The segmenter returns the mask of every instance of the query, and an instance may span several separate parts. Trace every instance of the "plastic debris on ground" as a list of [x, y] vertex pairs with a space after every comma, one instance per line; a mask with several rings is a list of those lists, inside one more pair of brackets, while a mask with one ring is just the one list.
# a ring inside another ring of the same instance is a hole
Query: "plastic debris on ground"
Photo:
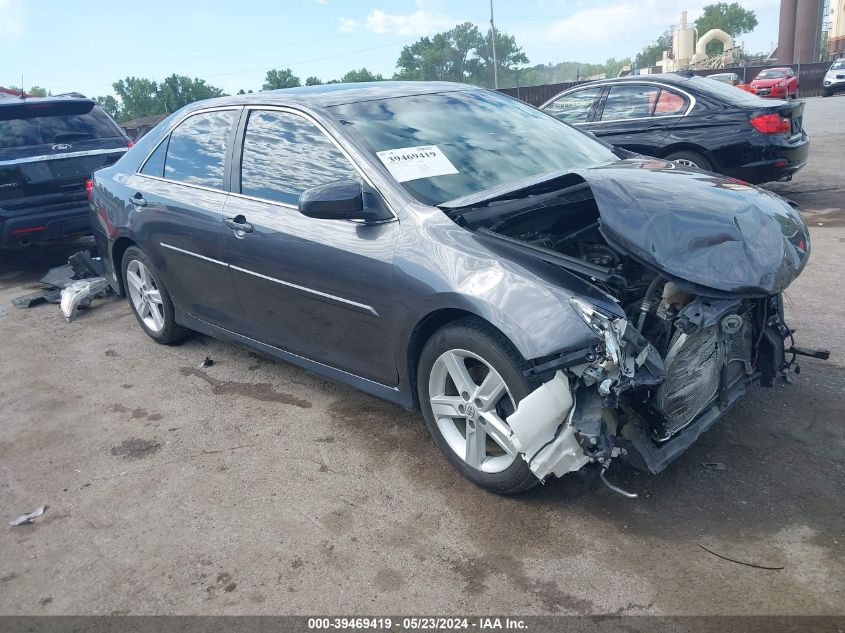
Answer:
[[204, 360], [202, 361], [201, 366], [202, 368], [206, 368], [210, 367], [215, 364], [214, 363], [214, 362], [210, 357], [206, 356]]
[[47, 505], [43, 505], [38, 508], [32, 512], [20, 516], [8, 523], [12, 526], [18, 526], [27, 524], [32, 523], [34, 519], [43, 515], [47, 509]]
[[108, 282], [103, 276], [98, 278], [88, 279], [77, 281], [64, 289], [61, 293], [61, 300], [60, 304], [61, 310], [68, 322], [71, 321], [76, 317], [77, 312], [80, 307], [89, 307], [94, 297], [103, 296], [107, 293], [109, 288]]

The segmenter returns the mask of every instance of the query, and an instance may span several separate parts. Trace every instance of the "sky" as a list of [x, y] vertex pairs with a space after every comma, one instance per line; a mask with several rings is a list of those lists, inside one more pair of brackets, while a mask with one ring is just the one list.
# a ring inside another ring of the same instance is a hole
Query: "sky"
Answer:
[[[489, 23], [489, 0], [231, 0], [146, 0], [122, 7], [113, 0], [0, 0], [0, 86], [19, 85], [44, 87], [53, 92], [77, 91], [90, 96], [113, 94], [111, 83], [130, 75], [159, 80], [173, 73], [202, 78], [232, 94], [240, 89], [260, 89], [267, 69], [291, 67], [302, 80], [313, 75], [325, 81], [340, 77], [349, 70], [363, 67], [390, 77], [403, 46], [468, 20], [486, 30]], [[514, 34], [532, 64], [568, 61], [603, 63], [607, 58], [632, 56], [679, 20], [680, 11], [687, 10], [691, 22], [711, 0], [495, 0], [496, 29]], [[740, 38], [750, 52], [769, 52], [777, 37], [779, 0], [739, 0], [743, 7], [757, 11], [758, 29]]]

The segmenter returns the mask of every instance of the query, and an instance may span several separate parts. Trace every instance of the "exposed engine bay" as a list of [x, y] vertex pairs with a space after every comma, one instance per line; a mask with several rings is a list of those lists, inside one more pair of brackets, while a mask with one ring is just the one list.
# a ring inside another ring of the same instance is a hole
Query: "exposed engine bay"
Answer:
[[[753, 381], [771, 387], [778, 375], [785, 377], [799, 353], [825, 359], [825, 352], [809, 352], [785, 343], [793, 334], [784, 321], [781, 288], [794, 278], [804, 263], [779, 265], [777, 281], [763, 269], [759, 285], [770, 282], [773, 291], [733, 291], [691, 282], [642, 258], [613, 238], [623, 232], [609, 230], [591, 184], [577, 174], [569, 174], [543, 190], [535, 190], [529, 195], [504, 195], [483, 204], [447, 210], [451, 218], [480, 235], [527, 251], [547, 262], [562, 267], [602, 291], [621, 311], [609, 312], [575, 296], [569, 302], [594, 334], [594, 342], [549, 358], [534, 359], [527, 375], [539, 377], [542, 386], [525, 398], [508, 421], [513, 433], [512, 439], [538, 479], [573, 471], [591, 463], [601, 466], [601, 475], [618, 456], [640, 468], [659, 473], [740, 399]], [[808, 235], [780, 220], [783, 237], [803, 259], [809, 250]], [[724, 232], [713, 237], [696, 235], [697, 247], [679, 241], [674, 259], [683, 258], [683, 248], [704, 250], [700, 243], [710, 240], [714, 249], [738, 240]], [[647, 252], [648, 238], [640, 236], [641, 252]], [[733, 225], [743, 228], [736, 214]]]

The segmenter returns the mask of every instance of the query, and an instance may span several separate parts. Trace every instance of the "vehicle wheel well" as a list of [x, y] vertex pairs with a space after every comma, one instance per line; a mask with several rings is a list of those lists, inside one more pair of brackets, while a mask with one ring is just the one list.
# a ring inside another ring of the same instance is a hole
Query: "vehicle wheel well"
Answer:
[[408, 346], [407, 362], [408, 378], [409, 385], [413, 398], [414, 409], [419, 409], [419, 402], [417, 392], [417, 369], [421, 352], [429, 339], [439, 330], [446, 326], [458, 321], [465, 321], [474, 322], [490, 328], [509, 341], [501, 331], [486, 320], [473, 313], [459, 309], [441, 309], [426, 315], [415, 327], [411, 334]]
[[713, 163], [710, 153], [700, 146], [694, 144], [681, 142], [683, 143], [674, 143], [674, 144], [661, 147], [659, 153], [659, 158], [663, 158], [673, 153], [681, 151], [691, 151], [702, 155]]
[[135, 245], [134, 241], [127, 237], [120, 237], [115, 242], [113, 247], [111, 256], [112, 258], [113, 269], [117, 278], [117, 282], [120, 296], [125, 296], [125, 289], [123, 284], [122, 271], [121, 271], [123, 255], [128, 248]]

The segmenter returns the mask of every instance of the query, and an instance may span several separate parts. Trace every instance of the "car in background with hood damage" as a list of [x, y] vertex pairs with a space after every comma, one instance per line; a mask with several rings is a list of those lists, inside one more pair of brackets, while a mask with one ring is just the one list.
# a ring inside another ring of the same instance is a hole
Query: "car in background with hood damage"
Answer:
[[183, 108], [138, 142], [117, 164], [94, 173], [91, 208], [94, 234], [115, 291], [126, 295], [140, 325], [157, 343], [174, 344], [192, 330], [237, 343], [338, 380], [422, 414], [435, 441], [450, 462], [472, 482], [499, 493], [517, 493], [551, 477], [591, 467], [603, 473], [620, 459], [655, 473], [662, 471], [757, 383], [772, 386], [799, 350], [785, 346], [793, 335], [784, 320], [782, 293], [805, 267], [811, 249], [808, 230], [792, 203], [768, 191], [671, 162], [637, 156], [598, 141], [534, 108], [496, 92], [450, 83], [382, 82], [291, 89], [203, 101]]

